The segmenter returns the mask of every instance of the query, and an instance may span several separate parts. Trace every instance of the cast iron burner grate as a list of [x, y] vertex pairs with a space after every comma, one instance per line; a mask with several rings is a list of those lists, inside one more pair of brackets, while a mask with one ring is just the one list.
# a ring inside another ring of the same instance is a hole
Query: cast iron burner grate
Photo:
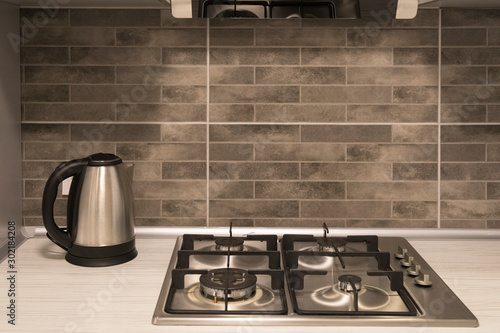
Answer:
[[[184, 235], [182, 249], [177, 252], [177, 263], [176, 268], [172, 270], [172, 282], [165, 306], [165, 312], [175, 314], [186, 314], [190, 313], [203, 314], [257, 314], [274, 315], [287, 313], [287, 306], [284, 285], [284, 273], [281, 269], [280, 254], [277, 250], [277, 237], [273, 235], [238, 237], [232, 237], [232, 224], [230, 222], [229, 237], [220, 237], [216, 238], [212, 235]], [[178, 291], [182, 294], [185, 289], [186, 275], [199, 275], [199, 294], [206, 299], [212, 299], [215, 306], [219, 299], [224, 301], [223, 308], [215, 307], [200, 310], [182, 309], [177, 308], [173, 305]], [[265, 311], [258, 306], [253, 310], [232, 309], [228, 304], [252, 299], [257, 293], [259, 279], [264, 278], [270, 282], [265, 288], [267, 295], [277, 305]], [[227, 267], [208, 270], [204, 269], [190, 269], [190, 256], [214, 256], [226, 258]], [[231, 259], [235, 256], [241, 259], [258, 256], [268, 258], [268, 269], [254, 270], [244, 269], [231, 266]], [[266, 251], [244, 251], [243, 243], [246, 239], [266, 242]], [[194, 243], [198, 240], [215, 240], [216, 246], [216, 251], [195, 249]], [[234, 253], [230, 252], [236, 249]]]
[[[417, 310], [403, 284], [403, 271], [392, 271], [390, 264], [390, 253], [378, 251], [378, 236], [348, 236], [343, 239], [346, 243], [344, 252], [340, 252], [335, 241], [330, 242], [335, 247], [335, 251], [305, 251], [295, 250], [295, 243], [312, 242], [320, 243], [332, 239], [326, 237], [328, 230], [327, 226], [323, 224], [324, 235], [320, 238], [309, 235], [284, 235], [282, 240], [283, 246], [282, 252], [291, 300], [295, 313], [302, 315], [327, 315], [368, 316], [417, 316]], [[338, 277], [338, 289], [346, 293], [353, 293], [352, 304], [352, 310], [342, 310], [327, 307], [313, 310], [301, 306], [298, 297], [306, 287], [308, 277], [319, 276], [326, 276], [329, 272], [325, 270], [305, 270], [299, 268], [299, 260], [306, 257], [330, 257], [339, 260], [342, 270], [349, 269], [349, 265], [346, 265], [345, 260], [371, 260], [376, 262], [378, 271], [364, 271], [368, 277], [378, 276], [387, 278], [390, 283], [390, 291], [397, 293], [403, 304], [405, 309], [401, 310], [360, 310], [359, 305], [359, 293], [363, 290], [360, 277], [353, 274], [343, 274]], [[366, 252], [349, 252], [347, 244], [351, 243], [366, 243]]]
[[282, 0], [278, 1], [240, 0], [204, 0], [199, 3], [199, 17], [212, 18], [226, 18], [230, 17], [239, 18], [284, 18], [288, 19], [293, 18], [334, 18], [338, 16], [340, 18], [356, 18], [360, 17], [359, 7], [355, 1], [347, 6], [335, 6], [334, 0], [311, 0], [298, 2], [296, 1], [286, 1]]

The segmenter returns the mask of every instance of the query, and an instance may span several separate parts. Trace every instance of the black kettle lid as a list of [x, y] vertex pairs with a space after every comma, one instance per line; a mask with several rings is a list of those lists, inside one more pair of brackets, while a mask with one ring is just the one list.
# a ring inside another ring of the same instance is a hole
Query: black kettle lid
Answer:
[[91, 166], [109, 166], [116, 165], [122, 163], [122, 159], [119, 157], [113, 154], [109, 153], [95, 153], [97, 154], [90, 155], [88, 158], [89, 162], [88, 165]]

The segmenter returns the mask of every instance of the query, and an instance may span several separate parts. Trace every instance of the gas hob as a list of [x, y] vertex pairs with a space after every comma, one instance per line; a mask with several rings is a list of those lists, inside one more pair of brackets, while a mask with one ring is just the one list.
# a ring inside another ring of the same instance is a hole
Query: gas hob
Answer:
[[477, 319], [410, 244], [406, 239], [399, 237], [378, 237], [373, 235], [339, 236], [331, 237], [325, 224], [322, 235], [301, 234], [233, 236], [231, 228], [228, 235], [202, 235], [188, 234], [178, 237], [153, 317], [153, 325], [278, 326], [344, 326], [478, 327]]

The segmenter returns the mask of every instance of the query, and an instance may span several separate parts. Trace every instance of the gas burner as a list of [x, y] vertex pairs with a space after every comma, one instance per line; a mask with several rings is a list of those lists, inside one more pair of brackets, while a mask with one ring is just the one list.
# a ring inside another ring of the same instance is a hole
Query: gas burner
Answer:
[[346, 292], [352, 292], [353, 290], [353, 284], [357, 291], [361, 290], [361, 283], [362, 279], [358, 276], [357, 275], [345, 274], [347, 275], [342, 275], [338, 277], [338, 288]]
[[219, 238], [215, 239], [216, 246], [216, 250], [219, 251], [226, 251], [230, 250], [231, 252], [238, 251], [242, 251], [244, 247], [243, 246], [244, 240], [243, 238], [233, 237], [222, 237], [224, 238]]
[[204, 297], [213, 299], [215, 303], [219, 299], [226, 300], [226, 290], [227, 292], [227, 300], [243, 300], [248, 299], [254, 296], [256, 292], [256, 287], [257, 277], [244, 269], [228, 268], [209, 270], [207, 273], [200, 276], [200, 292]]
[[319, 251], [328, 252], [336, 252], [335, 247], [338, 249], [338, 252], [345, 252], [346, 246], [347, 241], [341, 238], [321, 238], [316, 241], [319, 245]]

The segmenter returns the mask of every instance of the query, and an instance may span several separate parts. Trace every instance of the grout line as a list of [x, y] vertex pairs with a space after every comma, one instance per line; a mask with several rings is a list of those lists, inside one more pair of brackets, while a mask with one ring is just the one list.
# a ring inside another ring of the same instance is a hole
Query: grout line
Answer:
[[207, 93], [206, 102], [206, 132], [206, 227], [209, 227], [209, 213], [210, 211], [209, 206], [210, 206], [209, 187], [210, 183], [209, 178], [210, 155], [209, 150], [210, 146], [209, 133], [210, 123], [209, 125], [210, 115], [210, 26], [209, 24], [210, 20], [206, 20], [207, 23], [206, 28], [206, 36], [207, 40], [206, 47], [206, 95]]
[[442, 79], [441, 75], [442, 65], [442, 58], [441, 54], [442, 50], [442, 11], [443, 10], [439, 9], [439, 13], [438, 48], [438, 152], [437, 160], [438, 168], [437, 180], [438, 182], [437, 187], [438, 187], [437, 210], [438, 215], [437, 218], [437, 229], [441, 228], [441, 125], [441, 107], [442, 93], [441, 89], [442, 85]]
[[298, 218], [303, 218], [302, 215], [302, 202], [303, 202], [301, 198], [299, 199], [298, 200]]
[[[284, 125], [282, 126], [291, 125], [306, 125], [304, 126], [313, 125], [336, 126], [358, 126], [362, 125], [367, 126], [381, 126], [404, 125], [409, 125], [407, 126], [416, 125], [420, 126], [425, 125], [436, 125], [436, 122], [403, 122], [399, 123], [389, 122], [333, 122], [264, 122], [246, 122], [211, 122], [212, 125]], [[458, 123], [448, 123], [454, 125], [458, 125]], [[485, 125], [485, 123], [477, 123], [481, 125]], [[491, 122], [487, 125], [492, 124]], [[466, 124], [469, 125], [469, 123]]]
[[488, 200], [488, 196], [487, 189], [488, 183], [486, 180], [484, 183], [484, 197], [487, 201]]
[[[436, 122], [418, 123], [410, 123], [406, 122], [396, 123], [360, 123], [354, 122], [350, 123], [328, 122], [259, 122], [246, 121], [248, 122], [210, 122], [211, 125], [237, 126], [242, 125], [271, 125], [294, 126], [300, 125], [307, 126], [313, 125], [328, 126], [391, 126], [395, 125], [410, 126], [437, 126]], [[118, 125], [148, 125], [163, 124], [186, 125], [206, 124], [206, 121], [106, 121]], [[67, 124], [102, 124], [104, 121], [92, 120], [81, 120], [77, 121], [73, 120], [24, 120], [23, 123], [38, 124], [44, 124], [49, 123], [58, 124], [62, 123]], [[464, 123], [447, 123], [443, 122], [439, 125], [456, 126], [485, 126], [500, 125], [500, 122]], [[56, 103], [58, 102], [50, 103], [24, 102], [24, 104], [59, 104], [63, 105], [68, 104], [71, 102]], [[113, 103], [95, 103], [75, 102], [76, 104], [103, 105], [110, 105]], [[465, 141], [461, 142], [457, 141], [452, 144], [465, 143], [472, 143]], [[436, 143], [429, 140], [429, 142], [412, 142], [415, 143]], [[361, 142], [364, 143], [373, 143], [371, 142]], [[154, 105], [158, 103], [150, 103]]]

